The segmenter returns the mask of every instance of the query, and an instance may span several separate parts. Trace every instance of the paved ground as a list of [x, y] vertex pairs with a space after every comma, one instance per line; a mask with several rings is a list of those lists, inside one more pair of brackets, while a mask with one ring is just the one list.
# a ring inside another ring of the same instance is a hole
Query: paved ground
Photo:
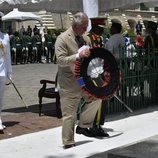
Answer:
[[111, 138], [107, 139], [88, 138], [82, 135], [75, 134], [76, 147], [65, 150], [62, 148], [61, 133], [61, 120], [56, 117], [55, 107], [52, 100], [45, 99], [44, 101], [45, 105], [43, 107], [44, 115], [40, 117], [38, 115], [38, 91], [41, 86], [40, 83], [40, 79], [54, 79], [57, 69], [57, 65], [51, 64], [30, 64], [26, 65], [17, 65], [13, 66], [14, 75], [13, 79], [15, 84], [19, 90], [25, 101], [28, 104], [29, 108], [25, 108], [23, 104], [12, 85], [7, 86], [4, 103], [3, 117], [4, 123], [7, 127], [7, 129], [3, 131], [6, 133], [0, 135], [0, 157], [5, 158], [38, 158], [84, 158], [88, 157], [95, 158], [157, 158], [158, 138], [158, 107], [149, 108], [129, 114], [121, 114], [117, 116], [106, 117], [106, 122], [103, 127], [110, 134]]
[[[34, 105], [38, 104], [38, 91], [41, 86], [40, 81], [42, 78], [51, 80], [54, 79], [57, 69], [57, 65], [53, 64], [48, 64], [44, 63], [46, 64], [33, 64], [17, 65], [13, 65], [13, 80], [15, 84], [19, 90], [23, 97], [25, 101], [28, 105], [32, 107]], [[8, 109], [12, 108], [23, 107], [23, 105], [20, 99], [14, 89], [13, 86], [9, 85], [10, 86], [6, 86], [6, 94], [4, 102], [4, 109]]]
[[120, 147], [112, 150], [101, 153], [98, 154], [94, 156], [94, 155], [90, 158], [158, 158], [158, 149], [157, 151], [158, 143], [158, 135], [151, 137], [135, 144], [129, 145], [124, 147]]
[[135, 112], [131, 115], [122, 115], [108, 119], [103, 128], [109, 133], [111, 137], [102, 139], [96, 138], [91, 138], [76, 134], [75, 135], [76, 146], [72, 148], [64, 150], [62, 146], [61, 133], [61, 126], [28, 134], [23, 134], [23, 135], [8, 139], [4, 139], [0, 141], [0, 156], [3, 158], [38, 158], [89, 158], [87, 157], [96, 158], [157, 158], [158, 138], [157, 136], [158, 132], [158, 107], [153, 108], [149, 108], [143, 111]]
[[45, 64], [37, 64], [17, 65], [13, 65], [13, 80], [15, 84], [22, 96], [24, 101], [28, 104], [28, 108], [26, 108], [12, 85], [6, 86], [6, 91], [4, 101], [4, 105], [2, 114], [2, 118], [7, 128], [4, 132], [6, 132], [2, 135], [0, 135], [0, 139], [9, 138], [24, 134], [43, 130], [47, 129], [61, 125], [61, 120], [56, 117], [56, 113], [54, 104], [54, 100], [50, 99], [44, 99], [43, 102], [45, 103], [43, 107], [43, 115], [39, 118], [38, 111], [38, 91], [41, 86], [40, 81], [40, 79], [47, 79], [51, 80], [54, 79], [57, 69], [57, 65], [53, 64], [49, 64], [43, 63]]

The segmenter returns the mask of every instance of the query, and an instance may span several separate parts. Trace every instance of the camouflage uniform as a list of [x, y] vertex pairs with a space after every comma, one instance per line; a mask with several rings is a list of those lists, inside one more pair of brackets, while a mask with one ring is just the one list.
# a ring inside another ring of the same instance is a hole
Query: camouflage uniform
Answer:
[[36, 50], [36, 55], [35, 59], [36, 57], [36, 62], [42, 63], [41, 59], [42, 51], [43, 53], [42, 46], [42, 42], [41, 38], [39, 34], [35, 34], [32, 38], [33, 48], [35, 52]]
[[55, 41], [52, 35], [50, 34], [46, 34], [45, 37], [45, 42], [46, 56], [46, 60], [48, 64], [50, 59], [51, 62], [53, 62], [54, 52], [54, 45]]
[[12, 53], [11, 53], [14, 60], [17, 65], [18, 62], [22, 63], [23, 57], [22, 51], [23, 45], [23, 41], [20, 35], [16, 32], [14, 36], [11, 37], [11, 42], [10, 40], [12, 51]]

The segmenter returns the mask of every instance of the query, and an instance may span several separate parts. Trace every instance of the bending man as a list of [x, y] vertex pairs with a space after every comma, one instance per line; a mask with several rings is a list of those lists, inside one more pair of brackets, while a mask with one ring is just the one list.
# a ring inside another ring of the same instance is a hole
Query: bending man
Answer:
[[86, 14], [80, 12], [76, 14], [75, 14], [73, 18], [72, 26], [67, 30], [63, 33], [60, 34], [57, 38], [55, 45], [55, 51], [57, 59], [57, 61], [59, 65], [58, 70], [58, 80], [60, 88], [59, 91], [61, 99], [61, 106], [63, 118], [62, 133], [62, 139], [64, 146], [64, 148], [69, 148], [75, 146], [74, 134], [74, 130], [76, 118], [76, 112], [81, 98], [85, 98], [84, 99], [86, 103], [83, 108], [81, 114], [80, 112], [80, 117], [76, 131], [77, 134], [82, 134], [89, 137], [95, 137], [94, 133], [92, 133], [89, 129], [92, 125], [99, 106], [101, 102], [101, 100], [94, 100], [93, 98], [89, 98], [86, 94], [82, 92], [76, 80], [73, 72], [74, 66], [76, 59], [81, 58], [87, 57], [90, 55], [89, 46], [91, 46], [91, 42], [87, 36], [82, 36], [85, 32], [87, 28], [88, 24], [88, 18]]

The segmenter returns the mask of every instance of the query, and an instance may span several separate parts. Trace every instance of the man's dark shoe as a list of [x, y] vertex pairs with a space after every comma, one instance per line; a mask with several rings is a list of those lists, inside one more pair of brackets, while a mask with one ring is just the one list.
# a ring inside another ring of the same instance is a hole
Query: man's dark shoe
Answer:
[[82, 128], [78, 126], [77, 125], [76, 132], [78, 134], [83, 134], [84, 136], [91, 137], [95, 137], [96, 135], [87, 128]]
[[75, 144], [70, 144], [68, 145], [64, 145], [63, 148], [66, 149], [71, 148], [75, 146]]
[[93, 134], [94, 132], [97, 138], [97, 136], [100, 137], [109, 137], [109, 134], [104, 131], [101, 127], [102, 126], [92, 126], [94, 127], [90, 128], [90, 130]]

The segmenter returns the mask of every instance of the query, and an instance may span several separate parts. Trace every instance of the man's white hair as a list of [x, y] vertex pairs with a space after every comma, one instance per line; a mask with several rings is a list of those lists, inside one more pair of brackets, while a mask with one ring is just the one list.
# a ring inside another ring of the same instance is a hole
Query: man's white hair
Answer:
[[81, 24], [86, 20], [88, 20], [88, 17], [85, 13], [79, 12], [77, 13], [73, 16], [72, 26], [73, 25], [77, 25], [75, 24], [79, 25]]

